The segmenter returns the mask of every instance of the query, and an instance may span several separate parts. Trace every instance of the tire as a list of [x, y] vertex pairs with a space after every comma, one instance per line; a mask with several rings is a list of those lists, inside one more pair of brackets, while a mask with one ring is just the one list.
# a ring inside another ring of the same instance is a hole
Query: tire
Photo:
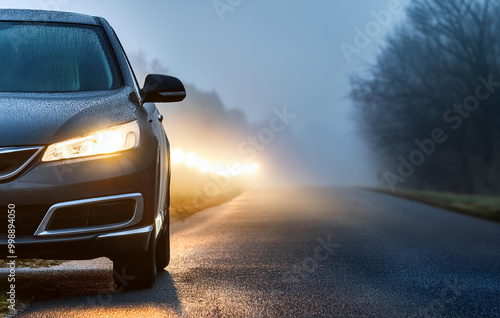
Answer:
[[150, 287], [155, 283], [157, 271], [156, 262], [156, 241], [154, 237], [154, 230], [153, 230], [147, 252], [145, 251], [137, 252], [128, 254], [113, 260], [113, 270], [114, 274], [113, 277], [118, 289], [141, 289]]
[[[160, 235], [157, 242], [156, 251], [156, 267], [157, 271], [161, 271], [166, 267], [168, 266], [170, 259], [170, 239], [169, 230], [167, 226], [164, 232], [164, 233]], [[167, 225], [168, 226], [168, 222]]]

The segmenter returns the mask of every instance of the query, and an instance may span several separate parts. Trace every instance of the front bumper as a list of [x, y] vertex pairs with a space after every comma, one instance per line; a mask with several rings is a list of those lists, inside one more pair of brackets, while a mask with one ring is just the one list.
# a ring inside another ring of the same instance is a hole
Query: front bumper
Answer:
[[[147, 247], [154, 222], [157, 153], [153, 151], [145, 152], [140, 151], [141, 147], [116, 155], [112, 155], [90, 160], [76, 160], [68, 162], [40, 163], [39, 158], [14, 180], [0, 183], [0, 258], [4, 258], [8, 255], [7, 222], [7, 208], [9, 204], [15, 204], [15, 225], [16, 229], [15, 250], [17, 258], [85, 259], [103, 256], [112, 257], [116, 254], [130, 251], [143, 250]], [[142, 198], [143, 214], [132, 222], [115, 227], [96, 228], [92, 231], [60, 233], [56, 235], [40, 232], [35, 235], [51, 207], [68, 202], [128, 194], [140, 194]], [[157, 149], [152, 145], [142, 145], [147, 149]]]
[[[55, 238], [48, 238], [40, 239], [23, 237], [16, 240], [15, 247], [15, 257], [20, 258], [60, 259], [90, 259], [105, 256], [112, 259], [126, 253], [137, 251], [143, 251], [147, 249], [153, 230], [153, 226], [144, 226], [146, 227], [134, 228], [105, 234]], [[8, 256], [13, 256], [6, 253], [0, 253], [0, 258], [4, 259]], [[7, 246], [0, 244], [2, 251], [7, 251]]]

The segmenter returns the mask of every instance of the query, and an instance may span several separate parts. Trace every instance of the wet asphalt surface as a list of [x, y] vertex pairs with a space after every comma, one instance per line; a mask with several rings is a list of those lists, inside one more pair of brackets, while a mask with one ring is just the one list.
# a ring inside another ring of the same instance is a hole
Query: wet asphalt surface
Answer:
[[473, 218], [382, 194], [347, 188], [309, 188], [292, 190], [253, 190], [224, 205], [207, 210], [172, 226], [172, 261], [151, 289], [126, 292], [114, 289], [112, 282], [111, 261], [100, 259], [89, 262], [72, 262], [47, 270], [26, 270], [18, 273], [18, 286], [26, 286], [26, 293], [36, 299], [19, 317], [262, 317], [500, 317], [500, 224]]

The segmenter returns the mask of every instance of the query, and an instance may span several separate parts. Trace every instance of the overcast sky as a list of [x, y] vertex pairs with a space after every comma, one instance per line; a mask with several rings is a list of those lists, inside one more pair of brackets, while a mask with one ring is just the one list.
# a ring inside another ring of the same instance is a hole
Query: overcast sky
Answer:
[[[169, 70], [171, 74], [203, 91], [215, 91], [227, 108], [235, 108], [243, 110], [251, 122], [267, 123], [272, 117], [273, 110], [285, 107], [296, 117], [287, 128], [298, 139], [298, 152], [308, 154], [309, 159], [303, 163], [318, 168], [312, 181], [323, 184], [365, 184], [374, 181], [378, 169], [370, 161], [370, 154], [359, 136], [355, 135], [356, 125], [351, 115], [351, 104], [347, 97], [349, 89], [349, 74], [362, 70], [366, 63], [373, 61], [384, 37], [404, 15], [402, 9], [408, 1], [373, 0], [369, 1], [353, 0], [227, 0], [214, 1], [204, 0], [147, 0], [142, 2], [134, 0], [37, 0], [26, 1], [0, 1], [0, 5], [5, 8], [52, 9], [84, 13], [105, 17], [115, 29], [127, 51], [131, 53], [143, 51], [149, 59], [158, 58]], [[363, 30], [368, 27], [371, 35], [365, 38], [362, 49], [355, 44], [356, 26]], [[382, 11], [390, 13], [376, 18], [372, 13]], [[343, 49], [351, 52], [349, 62]]]

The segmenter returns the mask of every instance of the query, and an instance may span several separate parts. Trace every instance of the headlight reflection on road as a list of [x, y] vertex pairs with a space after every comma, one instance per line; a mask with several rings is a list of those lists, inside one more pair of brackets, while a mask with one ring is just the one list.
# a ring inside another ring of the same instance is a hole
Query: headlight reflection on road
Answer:
[[182, 149], [176, 148], [171, 153], [171, 163], [174, 165], [184, 164], [187, 168], [196, 168], [202, 173], [214, 173], [220, 175], [229, 175], [233, 176], [242, 175], [255, 175], [259, 169], [259, 165], [256, 163], [237, 163], [231, 160], [231, 167], [230, 169], [223, 164], [219, 163], [214, 163], [204, 158], [197, 155], [196, 153], [192, 152], [185, 153]]

